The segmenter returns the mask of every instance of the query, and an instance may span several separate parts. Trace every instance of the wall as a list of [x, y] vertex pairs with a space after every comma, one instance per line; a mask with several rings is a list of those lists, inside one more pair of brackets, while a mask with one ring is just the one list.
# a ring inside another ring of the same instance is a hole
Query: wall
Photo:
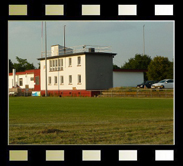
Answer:
[[113, 87], [136, 87], [136, 85], [142, 83], [144, 81], [143, 72], [114, 72], [113, 70]]
[[14, 86], [13, 83], [13, 75], [12, 75], [10, 76], [9, 76], [8, 80], [8, 84], [9, 88], [12, 88]]
[[[83, 90], [86, 88], [85, 67], [85, 55], [83, 54], [81, 55], [74, 56], [64, 57], [59, 57], [59, 59], [63, 59], [63, 71], [49, 71], [49, 58], [47, 61], [47, 83], [49, 83], [49, 77], [51, 77], [51, 85], [50, 83], [47, 87], [47, 90], [73, 90], [73, 88], [77, 90]], [[41, 90], [45, 90], [45, 60], [41, 60], [40, 64], [41, 74]], [[77, 63], [77, 58], [80, 56], [81, 58], [81, 65], [78, 66]], [[64, 84], [61, 84], [60, 77], [60, 76], [64, 76]], [[81, 76], [81, 84], [78, 84], [78, 77], [79, 73]], [[72, 84], [69, 84], [69, 75], [72, 75]], [[72, 66], [69, 66], [69, 58], [72, 58]], [[54, 77], [57, 76], [57, 84], [54, 84]]]
[[53, 45], [55, 46], [51, 46], [51, 56], [55, 56], [59, 55], [59, 45]]
[[[64, 53], [64, 46], [58, 45], [55, 45], [51, 46], [51, 56], [56, 56], [65, 54]], [[73, 53], [73, 49], [65, 47], [65, 52], [67, 53], [71, 53], [69, 54]]]
[[99, 90], [108, 89], [112, 87], [113, 87], [113, 76], [112, 72], [113, 68], [113, 62], [112, 64], [113, 58], [113, 56], [112, 55], [102, 54], [101, 55], [97, 54], [87, 54], [86, 57], [86, 89], [89, 90]]
[[[41, 84], [40, 80], [41, 82], [40, 77], [40, 69], [34, 69], [34, 83], [35, 81], [34, 87], [34, 91], [40, 91], [40, 85]], [[39, 84], [37, 86], [36, 81], [36, 77], [39, 77]]]
[[[18, 75], [16, 74], [15, 78], [16, 80], [16, 84], [20, 86], [20, 88], [24, 89], [25, 87], [25, 85], [29, 85], [29, 88], [34, 88], [34, 81], [35, 80], [31, 81], [31, 77], [35, 78], [34, 77], [34, 74], [24, 74]], [[13, 81], [13, 75], [10, 75], [9, 78], [9, 88], [12, 88], [13, 84], [11, 83], [13, 83], [12, 79]], [[23, 81], [23, 85], [21, 87], [19, 84], [19, 80], [21, 77]]]
[[[68, 97], [93, 97], [98, 95], [102, 92], [99, 91], [95, 91], [83, 90], [48, 90], [48, 95], [53, 96]], [[41, 95], [45, 96], [43, 95], [45, 95], [45, 91], [43, 91], [45, 90], [41, 91]]]

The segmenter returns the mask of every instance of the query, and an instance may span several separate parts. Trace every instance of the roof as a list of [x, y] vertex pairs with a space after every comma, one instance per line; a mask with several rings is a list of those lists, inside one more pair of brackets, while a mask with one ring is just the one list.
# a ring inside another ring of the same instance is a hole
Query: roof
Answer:
[[[31, 74], [35, 73], [36, 70], [41, 70], [39, 69], [33, 69], [29, 70], [25, 70], [24, 72], [16, 72], [16, 75], [22, 75], [27, 74]], [[13, 75], [13, 73], [9, 73], [9, 76]]]
[[[84, 54], [88, 55], [86, 54], [91, 55], [109, 55], [113, 56], [117, 54], [116, 53], [112, 53], [98, 52], [77, 52], [79, 53], [74, 53], [61, 55], [57, 56], [50, 56], [46, 58], [49, 59], [60, 58], [64, 57], [75, 56]], [[43, 58], [36, 58], [39, 60], [45, 60], [45, 57], [41, 57]]]
[[149, 70], [141, 69], [113, 69], [114, 72], [147, 72]]

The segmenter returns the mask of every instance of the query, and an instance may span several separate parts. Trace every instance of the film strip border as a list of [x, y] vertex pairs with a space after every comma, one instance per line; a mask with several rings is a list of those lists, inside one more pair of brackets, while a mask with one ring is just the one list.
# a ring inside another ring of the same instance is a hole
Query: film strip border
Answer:
[[[68, 5], [60, 4], [44, 4], [46, 5], [42, 5], [41, 8], [43, 11], [42, 13], [41, 11], [41, 16], [67, 16], [68, 14], [67, 8], [64, 7]], [[138, 16], [139, 14], [138, 10], [139, 11], [142, 10], [141, 6], [136, 4], [119, 4], [112, 8], [118, 16]], [[103, 5], [97, 4], [81, 4], [81, 6], [77, 9], [81, 11], [76, 12], [81, 14], [79, 15], [81, 16], [101, 16], [102, 14]], [[174, 4], [153, 4], [155, 5], [151, 5], [151, 9], [155, 8], [153, 9], [155, 10], [150, 10], [153, 17], [154, 16], [174, 16]], [[31, 9], [30, 5], [26, 4], [9, 4], [9, 8], [8, 13], [9, 16], [27, 16], [31, 15], [29, 11]], [[148, 14], [146, 11], [145, 13], [148, 15]], [[149, 7], [148, 5], [147, 8]]]
[[[159, 149], [157, 150], [153, 148], [148, 149], [148, 147], [143, 149], [143, 150], [139, 147], [137, 151], [134, 147], [131, 147], [135, 149], [124, 150], [126, 148], [121, 148], [122, 150], [109, 148], [109, 149], [96, 150], [92, 150], [88, 149], [82, 150], [82, 148], [73, 147], [63, 150], [50, 150], [51, 147], [47, 150], [37, 147], [36, 149], [34, 146], [26, 149], [27, 150], [19, 150], [23, 148], [20, 145], [20, 149], [15, 147], [11, 150], [8, 150], [8, 159], [10, 163], [13, 162], [30, 162], [34, 161], [38, 163], [49, 162], [51, 161], [60, 162], [76, 161], [81, 162], [90, 161], [88, 162], [96, 161], [101, 162], [105, 161], [106, 163], [109, 161], [121, 162], [130, 161], [137, 162], [146, 161], [153, 162], [164, 161], [173, 162], [177, 161], [177, 150], [171, 150], [175, 147], [170, 147], [170, 149]], [[73, 11], [68, 7], [72, 5], [64, 3], [65, 4], [37, 4], [38, 6], [34, 4], [8, 4], [8, 11], [7, 15], [11, 17], [12, 16], [34, 16], [43, 18], [45, 16], [69, 16], [73, 14], [77, 9], [76, 16], [94, 16], [93, 18], [94, 20], [97, 16], [101, 16], [105, 15], [107, 9], [103, 9], [107, 7], [112, 6], [113, 14], [109, 13], [108, 15], [115, 16], [156, 16], [170, 16], [169, 18], [172, 19], [171, 15], [172, 16], [175, 16], [175, 4], [151, 4], [150, 2], [146, 2], [150, 4], [140, 5], [142, 4], [114, 4], [116, 5], [108, 4], [82, 4], [78, 6], [74, 7]], [[150, 10], [146, 9], [144, 13], [139, 11], [146, 7], [146, 8], [150, 7]], [[34, 13], [33, 11], [34, 7], [36, 9]]]
[[[61, 162], [74, 159], [78, 157], [75, 161], [101, 161], [105, 160], [105, 161], [109, 160], [109, 162], [111, 158], [116, 160], [112, 160], [114, 161], [142, 161], [142, 154], [140, 154], [140, 150], [120, 150], [112, 151], [111, 152], [107, 154], [106, 151], [100, 150], [85, 150], [77, 151], [77, 156], [74, 156], [74, 152], [72, 153], [66, 150], [45, 150], [41, 151], [39, 155], [38, 154], [40, 161], [39, 161], [40, 163], [42, 158], [42, 162], [53, 161], [59, 161]], [[10, 162], [14, 161], [18, 161], [20, 162], [24, 161], [28, 162], [32, 160], [31, 159], [35, 160], [34, 156], [30, 155], [35, 153], [30, 151], [32, 150], [9, 150], [9, 160]], [[174, 156], [174, 150], [154, 150], [154, 151], [151, 156], [147, 156], [151, 158], [151, 162], [162, 161], [175, 161]]]

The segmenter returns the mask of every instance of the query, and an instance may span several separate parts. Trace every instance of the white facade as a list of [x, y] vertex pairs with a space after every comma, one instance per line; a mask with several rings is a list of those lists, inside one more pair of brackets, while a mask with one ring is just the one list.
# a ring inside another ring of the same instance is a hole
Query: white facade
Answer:
[[[47, 90], [85, 90], [86, 88], [86, 80], [85, 75], [86, 77], [85, 62], [85, 54], [80, 54], [82, 55], [68, 56], [63, 57], [61, 56], [50, 59], [47, 59]], [[41, 60], [40, 62], [41, 86], [41, 90], [45, 90], [45, 60]]]
[[[15, 78], [15, 84], [19, 86], [20, 86], [20, 88], [24, 89], [26, 86], [27, 84], [29, 87], [30, 88], [34, 88], [34, 74], [20, 74], [16, 73]], [[14, 85], [13, 75], [9, 75], [9, 88], [12, 88]]]
[[[51, 48], [51, 56], [56, 56], [65, 54], [64, 53], [64, 47], [58, 44], [56, 45], [52, 45]], [[73, 50], [70, 48], [65, 47], [65, 52], [68, 53], [73, 53]]]
[[136, 87], [138, 83], [139, 84], [143, 82], [144, 82], [144, 76], [143, 72], [128, 72], [124, 71], [126, 72], [119, 71], [121, 72], [115, 71], [113, 71], [113, 87]]

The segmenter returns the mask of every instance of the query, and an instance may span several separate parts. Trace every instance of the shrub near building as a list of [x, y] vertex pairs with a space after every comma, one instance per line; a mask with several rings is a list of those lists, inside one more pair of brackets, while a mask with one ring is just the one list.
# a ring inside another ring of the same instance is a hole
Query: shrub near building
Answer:
[[150, 63], [148, 67], [148, 71], [147, 74], [148, 80], [162, 80], [167, 78], [169, 79], [173, 79], [173, 62], [170, 62], [167, 57], [157, 56], [150, 62]]

